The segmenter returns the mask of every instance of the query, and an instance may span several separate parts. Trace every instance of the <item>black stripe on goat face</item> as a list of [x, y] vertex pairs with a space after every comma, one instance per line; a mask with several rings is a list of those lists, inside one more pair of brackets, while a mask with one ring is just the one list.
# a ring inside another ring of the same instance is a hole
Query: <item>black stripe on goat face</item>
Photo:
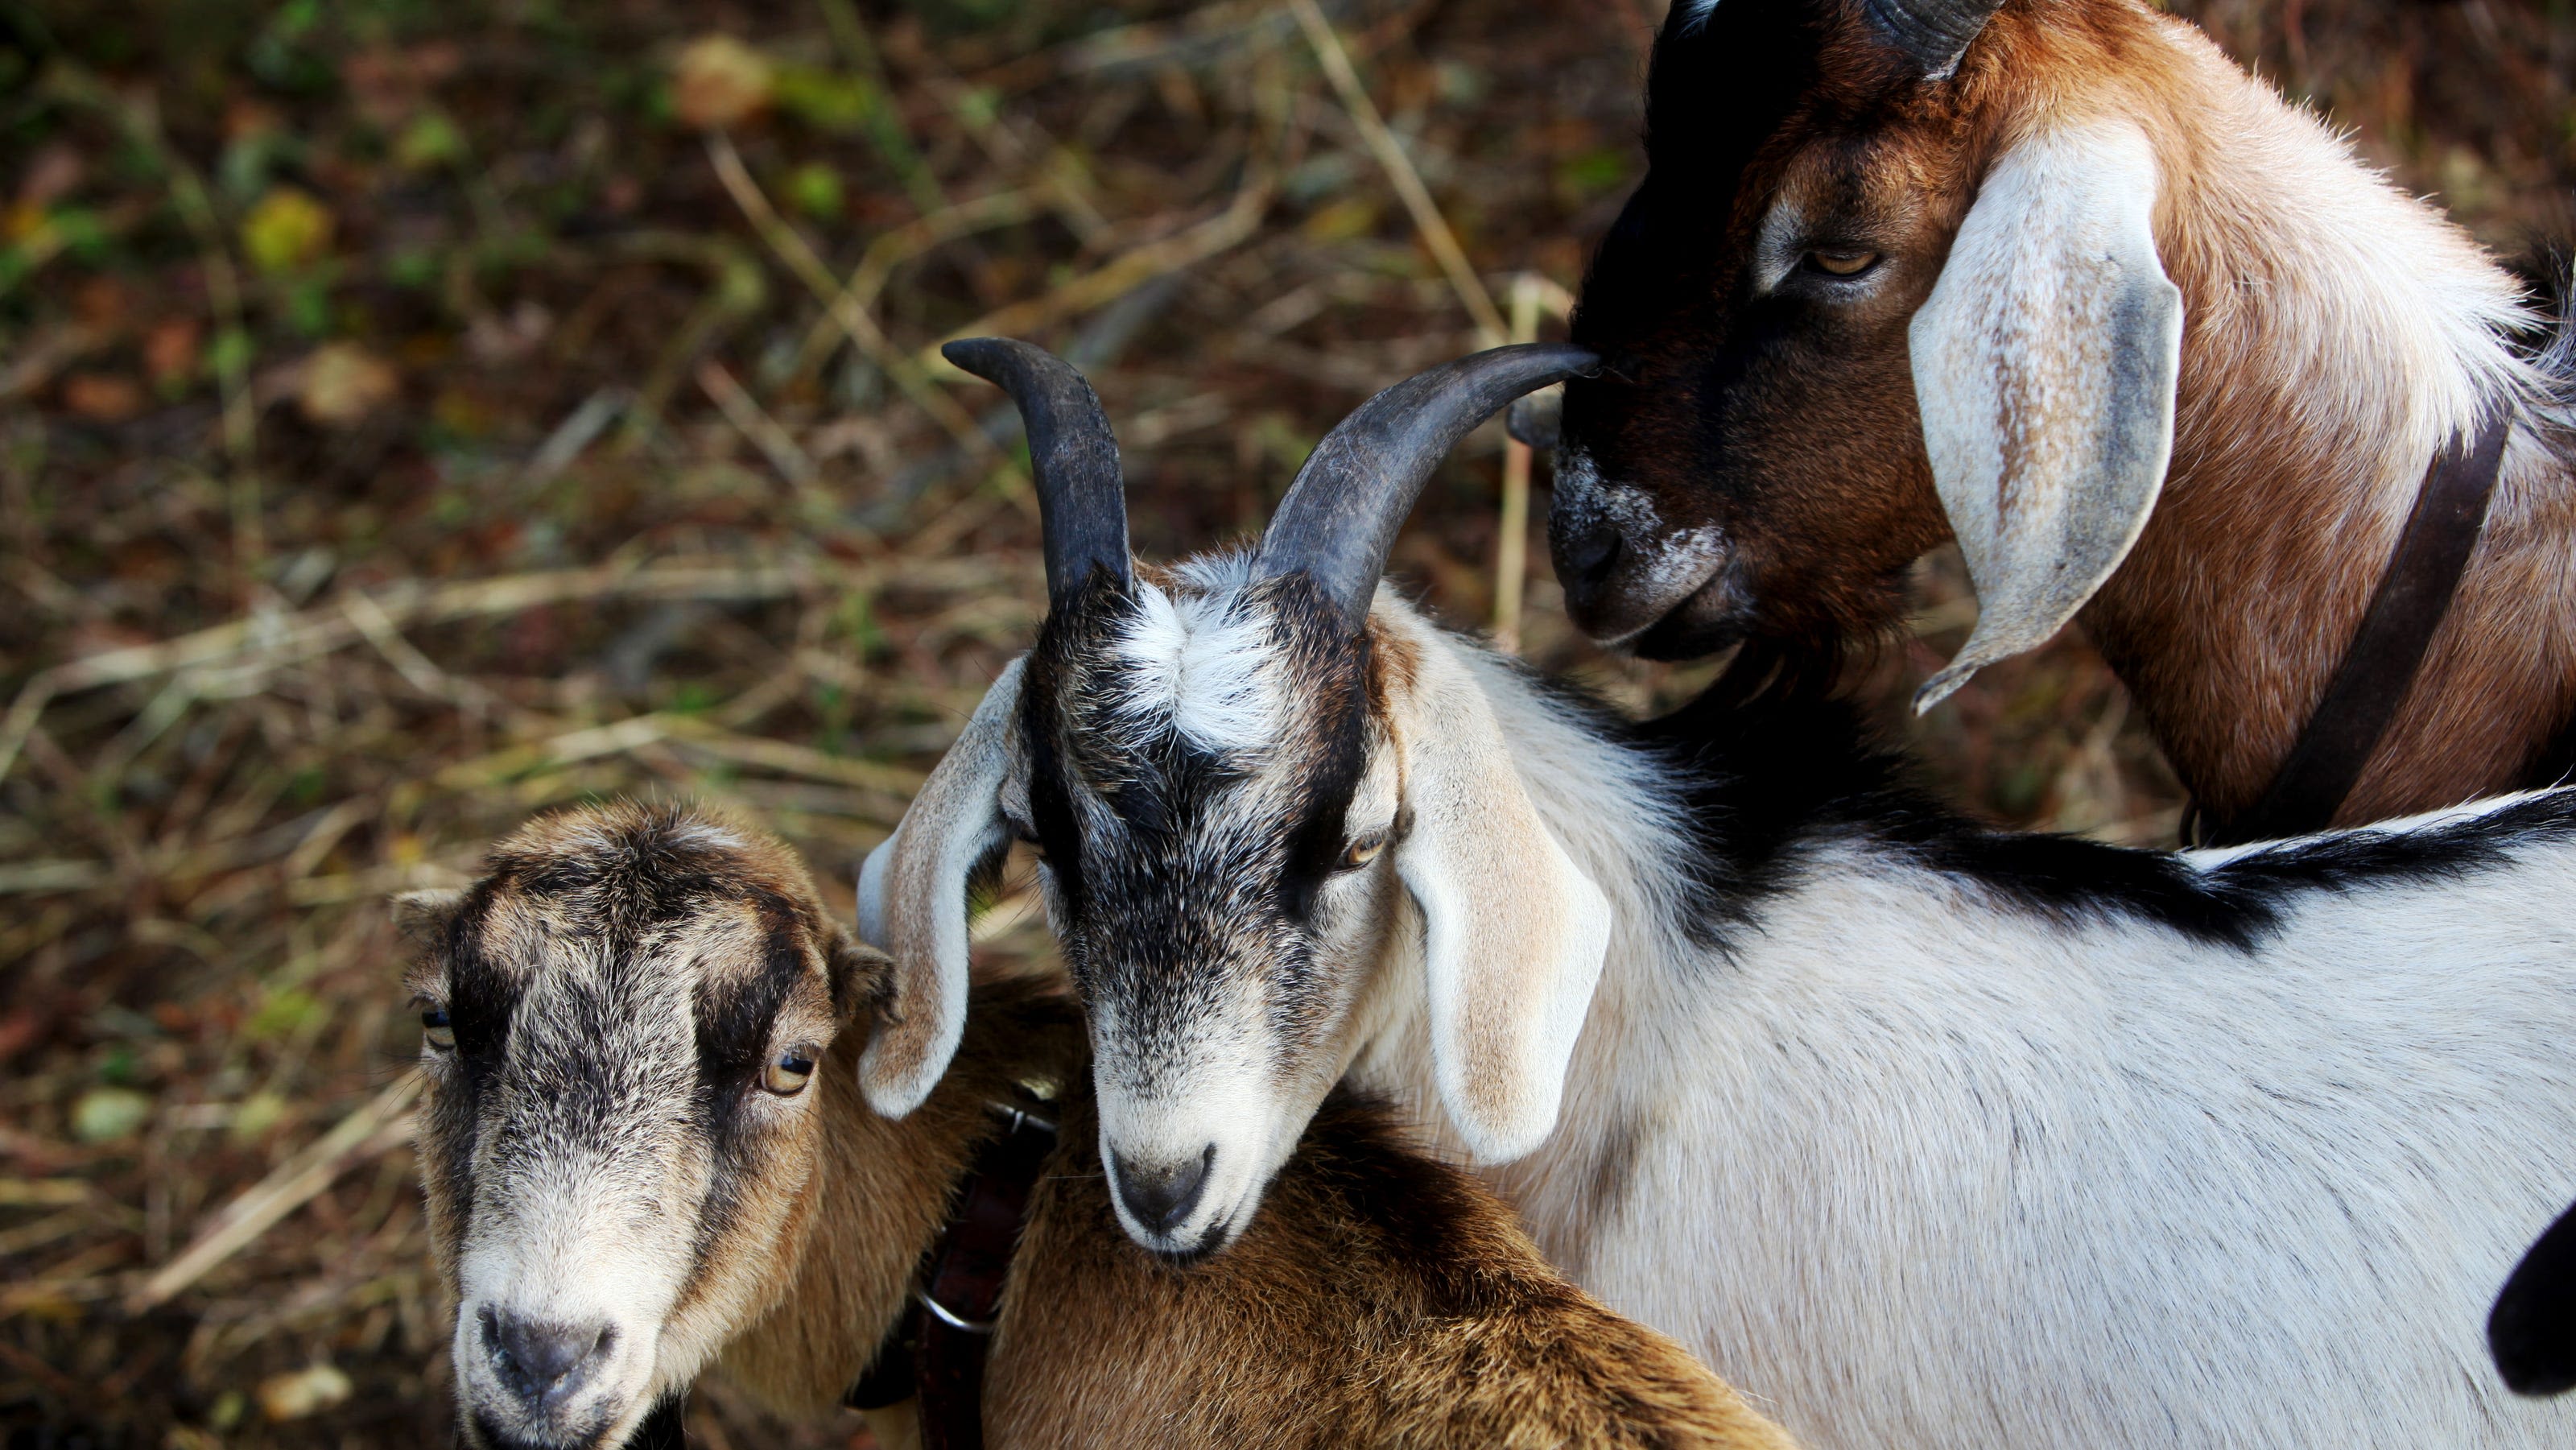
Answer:
[[[1013, 824], [1041, 848], [1051, 909], [1069, 968], [1091, 1016], [1103, 1137], [1123, 1218], [1149, 1247], [1184, 1255], [1222, 1240], [1228, 1190], [1254, 1197], [1340, 1069], [1342, 1038], [1385, 920], [1384, 874], [1354, 870], [1353, 838], [1382, 831], [1395, 808], [1391, 762], [1371, 773], [1376, 667], [1371, 645], [1300, 574], [1256, 581], [1244, 556], [1224, 556], [1077, 601], [1050, 620], [1025, 666], [1021, 727], [1028, 754], [1027, 818]], [[1202, 1185], [1192, 1206], [1154, 1183]]]
[[1958, 218], [1941, 210], [1963, 149], [1949, 89], [1929, 86], [1847, 6], [1812, 0], [1726, 0], [1709, 8], [1676, 5], [1650, 65], [1646, 176], [1591, 262], [1571, 336], [1606, 359], [1601, 376], [1567, 383], [1550, 520], [1551, 549], [1574, 621], [1595, 638], [1670, 660], [1714, 653], [1748, 635], [1825, 655], [1895, 619], [1904, 567], [1942, 537], [1912, 394], [1906, 324], [1937, 278]]
[[[780, 1058], [800, 1059], [809, 1076], [841, 1019], [824, 950], [832, 937], [800, 868], [776, 846], [680, 809], [615, 806], [542, 820], [504, 844], [451, 923], [423, 992], [457, 1030], [453, 1047], [428, 1046], [423, 1168], [443, 1268], [460, 1303], [455, 1355], [463, 1422], [492, 1444], [573, 1442], [629, 1423], [691, 1378], [719, 1344], [767, 1308], [759, 1278], [775, 1240], [802, 1214], [814, 1118], [805, 1081], [780, 1071]], [[551, 1354], [572, 1366], [549, 1391], [526, 1368]]]

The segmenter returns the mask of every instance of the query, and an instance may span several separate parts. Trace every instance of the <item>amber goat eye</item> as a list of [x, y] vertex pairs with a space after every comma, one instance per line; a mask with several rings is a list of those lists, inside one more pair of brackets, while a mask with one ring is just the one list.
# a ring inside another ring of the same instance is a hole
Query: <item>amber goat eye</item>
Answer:
[[1344, 868], [1355, 868], [1366, 864], [1377, 856], [1386, 844], [1385, 832], [1374, 832], [1354, 839], [1347, 845], [1341, 862]]
[[804, 1049], [790, 1049], [779, 1054], [764, 1070], [762, 1084], [767, 1091], [783, 1097], [795, 1095], [803, 1090], [813, 1075], [815, 1063]]
[[1840, 277], [1857, 276], [1872, 269], [1880, 261], [1880, 253], [1864, 250], [1820, 250], [1809, 253], [1808, 260], [1813, 267], [1827, 274]]
[[421, 1022], [426, 1040], [432, 1048], [442, 1051], [453, 1050], [456, 1040], [450, 1016], [446, 1011], [432, 1008], [421, 1012]]

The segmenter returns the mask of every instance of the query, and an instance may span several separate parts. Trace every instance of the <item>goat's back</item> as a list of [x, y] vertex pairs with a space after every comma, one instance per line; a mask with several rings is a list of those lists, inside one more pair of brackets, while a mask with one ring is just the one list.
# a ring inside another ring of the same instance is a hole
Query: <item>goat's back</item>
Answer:
[[986, 1418], [997, 1443], [1014, 1446], [1221, 1444], [1266, 1447], [1699, 1447], [1703, 1450], [1787, 1450], [1792, 1442], [1671, 1340], [1611, 1313], [1548, 1267], [1506, 1207], [1471, 1177], [1405, 1146], [1383, 1107], [1340, 1096], [1319, 1113], [1248, 1230], [1208, 1262], [1174, 1269], [1141, 1253], [1113, 1218], [1086, 1093], [1065, 1113], [1063, 1145], [1036, 1195], [1009, 1286], [988, 1380]]

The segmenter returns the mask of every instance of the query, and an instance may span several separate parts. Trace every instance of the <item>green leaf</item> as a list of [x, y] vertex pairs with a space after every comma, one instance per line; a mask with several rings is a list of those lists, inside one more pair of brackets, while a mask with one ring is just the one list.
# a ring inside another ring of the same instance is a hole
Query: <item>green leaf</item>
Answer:
[[810, 162], [796, 168], [786, 179], [785, 193], [798, 209], [819, 220], [836, 220], [842, 216], [845, 203], [844, 186], [839, 174], [825, 162]]
[[155, 1101], [148, 1094], [126, 1087], [101, 1087], [89, 1090], [78, 1099], [72, 1111], [71, 1127], [74, 1137], [84, 1143], [106, 1143], [130, 1138], [140, 1130], [152, 1113]]
[[244, 1024], [242, 1030], [246, 1036], [256, 1039], [272, 1039], [287, 1036], [314, 1020], [327, 1010], [311, 993], [299, 988], [289, 988], [272, 994]]
[[850, 133], [862, 128], [875, 113], [881, 102], [874, 87], [863, 78], [815, 68], [794, 67], [781, 70], [775, 77], [773, 95], [778, 107], [816, 129], [836, 133]]

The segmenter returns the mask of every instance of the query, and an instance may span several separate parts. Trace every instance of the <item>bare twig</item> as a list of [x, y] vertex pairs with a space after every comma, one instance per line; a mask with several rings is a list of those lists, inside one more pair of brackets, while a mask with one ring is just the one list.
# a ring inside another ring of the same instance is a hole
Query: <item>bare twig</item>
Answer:
[[1487, 346], [1499, 345], [1507, 333], [1504, 320], [1414, 166], [1369, 97], [1344, 47], [1313, 0], [1291, 0], [1291, 7], [1348, 114], [1404, 204], [1424, 242], [1438, 262]]
[[816, 487], [819, 472], [812, 458], [777, 421], [764, 410], [720, 363], [710, 358], [699, 362], [697, 380], [732, 426], [753, 444], [802, 500]]
[[[878, 365], [905, 395], [922, 408], [972, 454], [1008, 463], [966, 410], [928, 378], [926, 371], [891, 341], [864, 307], [840, 284], [803, 236], [780, 216], [744, 166], [731, 140], [720, 132], [708, 133], [706, 147], [719, 179], [775, 255], [823, 301], [860, 351]], [[1024, 489], [1026, 478], [1010, 465]]]
[[[1518, 653], [1527, 567], [1526, 550], [1533, 451], [1528, 445], [1507, 436], [1499, 514], [1493, 633], [1496, 646], [1507, 652]], [[1510, 340], [1516, 344], [1534, 340], [1542, 297], [1535, 276], [1525, 273], [1516, 279], [1511, 295], [1512, 306]]]
[[[949, 335], [953, 337], [1024, 334], [1108, 303], [1160, 277], [1167, 276], [1234, 248], [1255, 235], [1270, 201], [1269, 177], [1257, 172], [1247, 179], [1225, 211], [1169, 237], [1131, 250], [1092, 272], [1073, 278], [1043, 296], [1000, 309]], [[924, 367], [946, 368], [934, 347], [923, 352]]]
[[408, 1073], [212, 1216], [185, 1250], [149, 1277], [126, 1299], [127, 1312], [138, 1313], [168, 1302], [324, 1190], [353, 1164], [410, 1141], [413, 1124], [406, 1112], [421, 1088], [418, 1073]]

